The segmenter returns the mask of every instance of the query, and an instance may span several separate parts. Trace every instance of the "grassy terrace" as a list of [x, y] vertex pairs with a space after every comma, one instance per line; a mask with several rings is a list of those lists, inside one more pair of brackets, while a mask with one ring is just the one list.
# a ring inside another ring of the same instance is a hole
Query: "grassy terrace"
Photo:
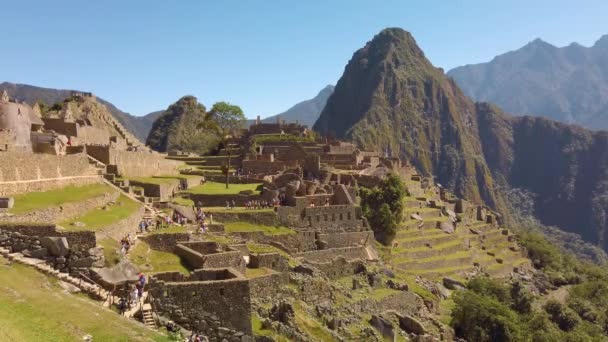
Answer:
[[93, 341], [171, 341], [168, 337], [154, 331], [147, 329], [140, 324], [122, 317], [111, 311], [103, 308], [97, 303], [83, 296], [68, 294], [58, 286], [56, 278], [48, 278], [33, 269], [19, 264], [7, 265], [4, 259], [0, 259], [0, 340], [5, 341], [82, 341], [83, 336], [89, 334], [93, 336]]
[[205, 184], [196, 186], [187, 190], [186, 193], [197, 194], [214, 195], [237, 194], [242, 191], [249, 190], [253, 191], [254, 194], [260, 194], [262, 185], [261, 183], [247, 184], [229, 184], [229, 187], [227, 189], [224, 183], [206, 182]]
[[70, 186], [58, 189], [42, 192], [31, 192], [15, 196], [15, 206], [9, 211], [14, 214], [20, 214], [45, 208], [59, 206], [66, 203], [83, 201], [110, 192], [115, 191], [104, 184], [91, 184], [78, 187], [74, 186]]
[[[128, 180], [130, 181], [134, 181], [149, 184], [155, 184], [159, 185], [168, 184], [175, 182], [181, 176], [155, 176], [153, 177], [129, 177]], [[185, 175], [184, 177], [181, 178], [185, 178]]]
[[[124, 195], [120, 195], [120, 196], [114, 205], [108, 205], [106, 209], [98, 208], [92, 210], [80, 216], [70, 220], [62, 222], [61, 225], [67, 230], [86, 230], [95, 231], [126, 219], [141, 208], [141, 204], [132, 200]], [[80, 222], [86, 225], [83, 227], [79, 227], [71, 224], [75, 222]]]
[[245, 274], [245, 276], [249, 279], [250, 279], [266, 275], [272, 273], [272, 271], [266, 268], [247, 268]]
[[301, 142], [313, 142], [315, 141], [313, 136], [303, 137], [296, 136], [291, 134], [260, 134], [252, 136], [252, 140], [257, 143], [272, 142], [294, 141]]
[[172, 253], [162, 252], [151, 249], [149, 245], [143, 241], [139, 241], [133, 249], [128, 254], [128, 259], [140, 268], [141, 271], [152, 273], [178, 271], [184, 273], [188, 273], [189, 271], [178, 256]]
[[236, 214], [247, 213], [274, 212], [274, 208], [253, 209], [249, 209], [242, 207], [237, 207], [233, 209], [226, 209], [226, 207], [206, 207], [204, 208], [203, 208], [205, 213], [231, 213]]
[[229, 222], [224, 224], [224, 228], [226, 233], [246, 232], [262, 232], [267, 235], [274, 235], [295, 234], [295, 231], [289, 228], [280, 226], [274, 227], [275, 226], [270, 226], [255, 224], [247, 222]]

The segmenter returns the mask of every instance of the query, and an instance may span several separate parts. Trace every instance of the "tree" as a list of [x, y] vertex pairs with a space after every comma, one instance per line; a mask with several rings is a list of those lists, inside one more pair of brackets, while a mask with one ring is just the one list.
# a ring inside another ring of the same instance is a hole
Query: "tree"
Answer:
[[396, 234], [398, 226], [402, 219], [402, 214], [403, 208], [402, 203], [402, 199], [406, 191], [402, 182], [397, 175], [390, 174], [387, 178], [383, 180], [379, 186], [372, 189], [360, 188], [361, 203], [363, 214], [368, 220], [375, 235], [376, 239], [386, 245], [389, 245], [394, 238]]
[[225, 170], [226, 178], [226, 189], [229, 185], [229, 173], [231, 165], [232, 152], [228, 145], [228, 138], [236, 136], [245, 123], [246, 119], [242, 110], [240, 107], [226, 102], [216, 102], [207, 115], [206, 125], [216, 131], [220, 138], [221, 145], [225, 148], [228, 158], [228, 163]]

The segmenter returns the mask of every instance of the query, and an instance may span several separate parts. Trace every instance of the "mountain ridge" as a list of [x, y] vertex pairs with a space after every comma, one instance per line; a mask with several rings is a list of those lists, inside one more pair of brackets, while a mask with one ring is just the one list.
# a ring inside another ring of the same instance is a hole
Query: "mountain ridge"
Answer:
[[508, 112], [518, 115], [530, 115], [541, 116], [567, 123], [574, 123], [590, 129], [608, 129], [608, 61], [608, 35], [604, 35], [588, 48], [575, 42], [563, 47], [557, 47], [538, 38], [517, 49], [494, 57], [490, 62], [470, 64], [452, 69], [448, 73], [458, 84], [467, 95], [478, 101], [485, 101], [495, 103]]

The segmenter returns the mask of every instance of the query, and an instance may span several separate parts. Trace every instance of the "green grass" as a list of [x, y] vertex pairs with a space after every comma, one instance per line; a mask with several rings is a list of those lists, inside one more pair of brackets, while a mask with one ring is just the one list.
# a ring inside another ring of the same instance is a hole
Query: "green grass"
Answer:
[[308, 334], [318, 340], [323, 341], [337, 341], [324, 325], [309, 315], [303, 310], [301, 301], [297, 301], [294, 306], [294, 311], [295, 321], [299, 328], [300, 328]]
[[262, 186], [262, 183], [244, 184], [229, 184], [229, 187], [227, 189], [224, 183], [210, 182], [206, 182], [205, 184], [196, 186], [187, 190], [186, 193], [197, 194], [216, 195], [233, 194], [237, 194], [242, 191], [249, 190], [253, 191], [254, 194], [260, 194]]
[[224, 224], [224, 229], [226, 233], [247, 232], [262, 232], [267, 235], [274, 235], [295, 234], [296, 232], [289, 228], [280, 226], [276, 226], [278, 227], [255, 224], [247, 222], [229, 222]]
[[[107, 206], [106, 211], [101, 208], [96, 208], [85, 213], [81, 216], [59, 223], [67, 230], [81, 230], [96, 231], [100, 229], [119, 222], [127, 218], [141, 209], [141, 204], [132, 200], [124, 195], [120, 195], [115, 204]], [[71, 224], [75, 222], [80, 222], [86, 225], [83, 227], [79, 227]]]
[[92, 184], [83, 186], [70, 186], [58, 189], [42, 192], [31, 192], [15, 196], [15, 206], [9, 211], [14, 214], [20, 214], [32, 211], [61, 205], [66, 203], [79, 202], [95, 197], [99, 196], [105, 193], [113, 192], [114, 190], [104, 184]]
[[272, 271], [266, 268], [247, 268], [245, 274], [246, 278], [250, 279], [266, 275], [272, 273]]
[[172, 253], [156, 251], [150, 248], [148, 244], [143, 241], [139, 241], [135, 247], [128, 254], [128, 259], [140, 268], [141, 271], [152, 273], [178, 271], [187, 274], [189, 271], [178, 256]]
[[103, 238], [105, 239], [98, 240], [97, 243], [100, 247], [101, 245], [104, 249], [104, 253], [105, 263], [107, 267], [112, 267], [120, 262], [120, 246], [119, 242], [111, 238]]
[[111, 311], [103, 308], [97, 303], [82, 296], [67, 293], [58, 287], [56, 278], [48, 278], [31, 268], [16, 264], [9, 266], [1, 259], [0, 267], [0, 340], [5, 341], [82, 341], [83, 336], [89, 334], [93, 336], [93, 341], [171, 341], [168, 337], [164, 336], [157, 332], [147, 329], [133, 321], [122, 317]]
[[190, 207], [194, 205], [194, 201], [191, 200], [186, 198], [179, 197], [175, 197], [172, 199], [172, 203], [179, 205], [186, 206]]

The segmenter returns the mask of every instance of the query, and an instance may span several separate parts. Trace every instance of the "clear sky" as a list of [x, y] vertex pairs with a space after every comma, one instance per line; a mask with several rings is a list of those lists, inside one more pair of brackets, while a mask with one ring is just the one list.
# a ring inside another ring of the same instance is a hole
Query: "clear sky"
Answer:
[[608, 31], [608, 0], [527, 0], [496, 1], [492, 0], [397, 1], [321, 0], [294, 1], [264, 0], [205, 1], [107, 0], [99, 1], [19, 0], [0, 3], [0, 80], [46, 87], [91, 91], [131, 114], [140, 115], [165, 108], [183, 95], [194, 95], [209, 108], [215, 101], [225, 100], [240, 105], [248, 117], [266, 116], [282, 112], [297, 102], [312, 97], [327, 84], [336, 84], [352, 54], [384, 27], [401, 27], [411, 32], [430, 60], [446, 70], [460, 65], [488, 61], [496, 55], [518, 48], [538, 37], [557, 46], [563, 46], [575, 41], [588, 47]]

